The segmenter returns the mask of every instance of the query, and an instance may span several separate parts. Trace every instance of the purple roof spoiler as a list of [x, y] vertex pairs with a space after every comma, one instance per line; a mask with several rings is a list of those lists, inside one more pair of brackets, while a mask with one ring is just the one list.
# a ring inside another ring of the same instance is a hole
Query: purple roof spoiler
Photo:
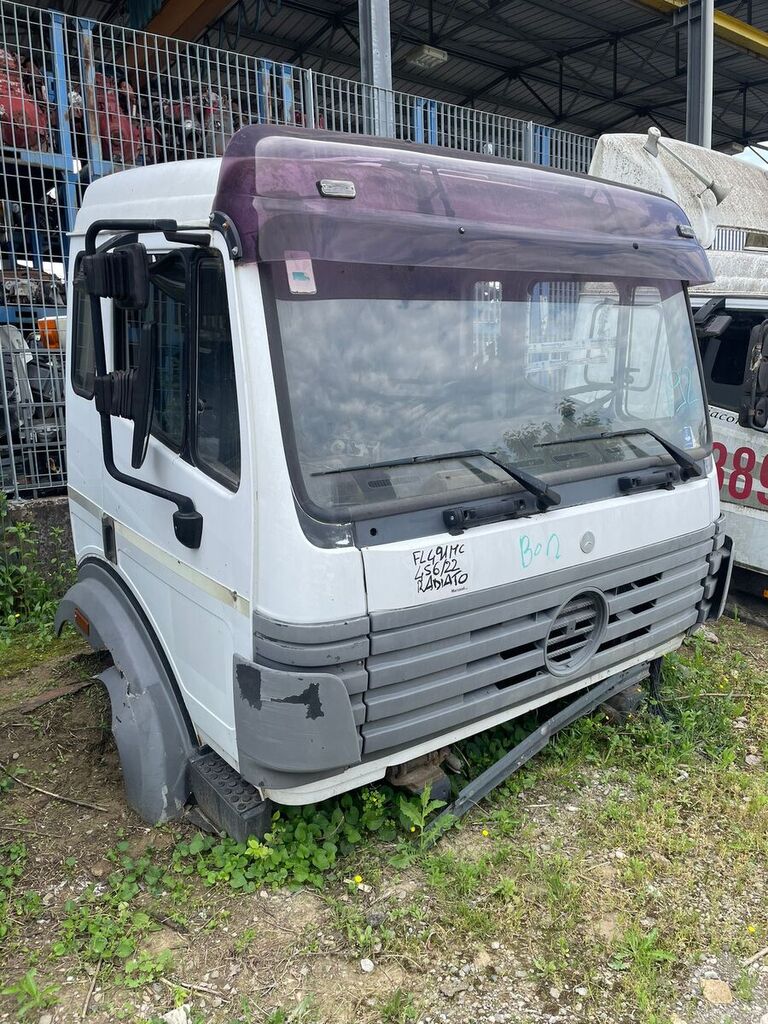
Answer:
[[[213, 210], [231, 221], [240, 236], [244, 261], [282, 261], [290, 251], [305, 253], [314, 259], [347, 262], [437, 266], [685, 280], [695, 285], [713, 279], [706, 254], [695, 239], [681, 237], [677, 227], [690, 222], [674, 202], [650, 193], [596, 179], [515, 162], [375, 138], [253, 124], [236, 132], [223, 157]], [[320, 195], [320, 181], [352, 182], [355, 198], [336, 198]]]

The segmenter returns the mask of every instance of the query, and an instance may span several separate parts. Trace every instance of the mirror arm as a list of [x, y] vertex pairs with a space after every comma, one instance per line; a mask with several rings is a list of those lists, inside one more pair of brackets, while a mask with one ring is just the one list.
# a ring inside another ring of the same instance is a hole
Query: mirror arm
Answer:
[[171, 219], [149, 220], [104, 219], [95, 221], [87, 228], [85, 239], [85, 253], [90, 256], [96, 252], [96, 240], [98, 235], [105, 231], [123, 231], [132, 233], [164, 233], [168, 231], [176, 231], [178, 226], [176, 221]]
[[[191, 548], [198, 548], [201, 542], [203, 519], [190, 497], [158, 486], [122, 472], [115, 464], [110, 413], [104, 410], [99, 412], [104, 463], [109, 475], [119, 482], [176, 504], [177, 510], [173, 515], [174, 532], [180, 543]], [[94, 348], [95, 376], [104, 378], [107, 374], [104, 336], [100, 296], [91, 293], [90, 298]], [[95, 251], [95, 240], [100, 230], [135, 226], [139, 230], [162, 230], [154, 225], [173, 222], [96, 221], [89, 227], [86, 239], [86, 252], [92, 255]], [[144, 224], [152, 225], [144, 229]]]

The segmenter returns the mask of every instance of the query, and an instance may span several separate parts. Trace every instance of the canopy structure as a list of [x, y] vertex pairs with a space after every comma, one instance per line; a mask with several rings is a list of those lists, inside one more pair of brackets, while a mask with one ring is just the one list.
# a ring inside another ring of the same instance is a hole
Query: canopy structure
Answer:
[[[688, 34], [686, 0], [388, 0], [393, 88], [443, 102], [521, 118], [595, 137], [605, 131], [641, 132], [653, 123], [670, 137], [685, 138]], [[75, 13], [309, 68], [346, 79], [360, 78], [362, 32], [358, 0], [153, 0], [74, 0]], [[714, 20], [713, 146], [764, 140], [768, 135], [768, 4], [735, 0], [715, 0]]]

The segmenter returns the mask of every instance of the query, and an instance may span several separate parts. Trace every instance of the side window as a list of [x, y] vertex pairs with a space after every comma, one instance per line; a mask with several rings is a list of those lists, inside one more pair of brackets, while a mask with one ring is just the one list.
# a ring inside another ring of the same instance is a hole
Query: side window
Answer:
[[186, 377], [184, 354], [187, 323], [188, 298], [186, 261], [180, 253], [172, 252], [157, 259], [151, 268], [149, 302], [145, 310], [116, 310], [116, 367], [121, 368], [136, 367], [139, 342], [144, 324], [151, 321], [157, 323], [157, 347], [152, 434], [176, 451], [181, 451], [185, 441]]
[[92, 327], [90, 297], [79, 283], [79, 260], [75, 268], [73, 300], [73, 317], [71, 371], [72, 387], [76, 394], [88, 399], [93, 398], [94, 392], [95, 363], [94, 342]]
[[197, 268], [197, 351], [194, 404], [195, 428], [195, 461], [203, 469], [229, 487], [236, 490], [240, 477], [240, 444], [238, 407], [230, 323], [223, 263], [219, 255], [201, 260]]
[[706, 353], [702, 352], [702, 357], [705, 361], [706, 386], [709, 400], [714, 404], [730, 411], [738, 412], [743, 398], [743, 386], [749, 352], [749, 342], [752, 329], [765, 319], [765, 311], [741, 311], [737, 310], [732, 313], [732, 323], [719, 339], [711, 339], [710, 346]]

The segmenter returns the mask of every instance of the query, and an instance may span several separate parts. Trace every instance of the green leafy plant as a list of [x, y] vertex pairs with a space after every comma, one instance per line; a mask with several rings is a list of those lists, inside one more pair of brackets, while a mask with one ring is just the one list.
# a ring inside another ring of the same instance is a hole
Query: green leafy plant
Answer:
[[446, 806], [446, 802], [442, 800], [431, 800], [431, 786], [427, 785], [418, 796], [411, 798], [400, 796], [399, 807], [401, 817], [408, 826], [411, 832], [416, 833], [421, 847], [425, 842], [425, 832], [430, 816], [436, 811]]
[[[7, 497], [0, 493], [0, 636], [8, 635], [21, 629], [35, 629], [50, 633], [58, 599], [72, 580], [74, 573], [74, 559], [62, 558], [48, 563], [42, 572], [36, 525], [30, 522], [13, 520], [10, 515]], [[50, 530], [50, 540], [55, 550], [62, 547], [63, 531], [59, 526]]]
[[58, 1000], [58, 988], [53, 985], [40, 985], [37, 980], [35, 969], [29, 969], [23, 977], [16, 982], [0, 990], [2, 996], [16, 997], [18, 1020], [24, 1020], [34, 1011], [42, 1010], [54, 1005]]
[[0, 847], [0, 939], [4, 938], [10, 930], [11, 904], [11, 897], [13, 890], [23, 874], [28, 854], [25, 844], [19, 840]]
[[379, 1003], [377, 1008], [383, 1024], [408, 1024], [418, 1019], [419, 1014], [412, 995], [397, 987], [391, 996]]
[[617, 946], [611, 964], [612, 969], [619, 971], [626, 971], [634, 968], [641, 974], [646, 974], [655, 969], [658, 965], [674, 961], [674, 954], [662, 947], [660, 940], [660, 934], [657, 927], [646, 933], [632, 925], [627, 931]]
[[65, 917], [61, 923], [59, 937], [53, 944], [52, 952], [59, 957], [74, 952], [89, 961], [126, 961], [134, 955], [137, 947], [137, 937], [153, 927], [151, 919], [145, 912], [133, 910], [128, 903], [122, 902], [113, 908], [101, 902], [92, 889], [84, 904], [69, 900], [64, 905]]
[[173, 955], [168, 949], [155, 956], [145, 951], [140, 951], [137, 956], [127, 960], [123, 967], [123, 984], [130, 989], [143, 988], [164, 975], [173, 966]]

